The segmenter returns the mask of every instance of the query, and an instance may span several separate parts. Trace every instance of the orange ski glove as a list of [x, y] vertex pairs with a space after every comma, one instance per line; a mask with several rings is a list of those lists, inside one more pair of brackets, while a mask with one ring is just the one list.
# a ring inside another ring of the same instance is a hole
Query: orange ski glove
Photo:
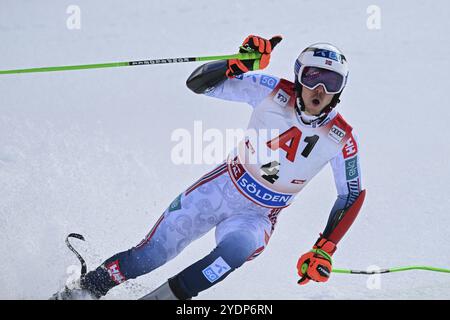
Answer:
[[228, 68], [226, 72], [227, 77], [232, 78], [241, 74], [251, 71], [263, 69], [267, 67], [270, 61], [270, 55], [274, 47], [282, 40], [282, 36], [275, 36], [269, 40], [263, 38], [258, 36], [250, 35], [244, 41], [240, 48], [239, 53], [248, 53], [257, 52], [261, 53], [261, 59], [243, 60], [234, 59], [228, 60]]
[[336, 249], [336, 245], [332, 242], [320, 236], [316, 243], [311, 251], [301, 256], [298, 261], [297, 266], [298, 273], [301, 278], [298, 282], [298, 284], [303, 285], [307, 284], [311, 280], [318, 282], [327, 282], [332, 271], [332, 256]]

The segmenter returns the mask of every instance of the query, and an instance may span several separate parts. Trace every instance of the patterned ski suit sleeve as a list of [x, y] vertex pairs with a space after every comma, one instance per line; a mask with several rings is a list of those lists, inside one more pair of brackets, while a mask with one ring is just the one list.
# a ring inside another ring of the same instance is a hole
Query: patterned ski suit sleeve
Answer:
[[259, 73], [247, 73], [231, 79], [228, 79], [204, 93], [211, 97], [213, 97], [231, 101], [245, 102], [254, 107], [255, 107], [261, 102], [272, 92], [279, 82], [279, 78]]
[[188, 78], [186, 84], [190, 90], [198, 94], [203, 94], [221, 99], [248, 103], [252, 106], [255, 107], [267, 97], [272, 92], [279, 82], [279, 78], [259, 73], [250, 72], [245, 74], [240, 75], [234, 78], [229, 78], [226, 76], [227, 64], [227, 60], [217, 61], [204, 64], [194, 70]]
[[[353, 221], [347, 222], [344, 218], [349, 209], [357, 199], [362, 191], [361, 178], [360, 157], [358, 147], [359, 147], [355, 133], [352, 131], [352, 135], [339, 154], [334, 158], [330, 162], [333, 172], [338, 195], [330, 214], [327, 225], [322, 235], [327, 239], [334, 238], [339, 241], [348, 229]], [[339, 229], [339, 237], [335, 235], [337, 229]]]

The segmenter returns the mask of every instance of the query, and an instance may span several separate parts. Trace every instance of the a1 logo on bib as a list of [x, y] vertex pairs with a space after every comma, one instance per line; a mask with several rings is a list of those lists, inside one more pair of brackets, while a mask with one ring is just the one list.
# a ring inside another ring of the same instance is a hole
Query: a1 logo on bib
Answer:
[[278, 104], [284, 107], [287, 105], [290, 99], [291, 98], [289, 94], [287, 94], [284, 90], [280, 89], [279, 89], [277, 93], [275, 95], [273, 100]]
[[341, 129], [335, 125], [333, 125], [328, 134], [328, 138], [329, 136], [334, 142], [339, 143], [341, 142], [345, 135], [345, 131]]

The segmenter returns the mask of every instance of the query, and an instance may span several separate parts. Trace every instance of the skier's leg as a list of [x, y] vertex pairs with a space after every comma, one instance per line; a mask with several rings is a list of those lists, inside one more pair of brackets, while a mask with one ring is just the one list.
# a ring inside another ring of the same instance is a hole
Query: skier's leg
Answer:
[[99, 296], [105, 295], [111, 288], [129, 279], [133, 279], [141, 275], [148, 273], [169, 261], [181, 252], [186, 246], [206, 233], [224, 218], [220, 209], [223, 203], [222, 194], [222, 186], [227, 180], [226, 168], [223, 164], [204, 176], [173, 201], [143, 241], [136, 246], [126, 251], [117, 254], [108, 259], [100, 266], [81, 279], [81, 286], [86, 289], [95, 293]]
[[207, 289], [223, 280], [233, 271], [241, 266], [247, 261], [251, 260], [260, 254], [264, 249], [268, 242], [272, 229], [272, 224], [267, 216], [255, 214], [243, 214], [233, 216], [222, 221], [216, 228], [216, 238], [217, 246], [212, 252], [202, 259], [193, 264], [169, 280], [167, 284], [162, 286], [143, 298], [148, 299], [159, 298], [159, 296], [166, 296], [167, 288], [170, 288], [177, 299], [189, 299], [198, 295], [198, 293]]

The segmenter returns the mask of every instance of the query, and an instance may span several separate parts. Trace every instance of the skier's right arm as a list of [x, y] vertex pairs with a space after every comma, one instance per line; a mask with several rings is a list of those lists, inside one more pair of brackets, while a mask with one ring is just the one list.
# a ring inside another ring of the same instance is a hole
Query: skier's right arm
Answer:
[[266, 96], [274, 87], [279, 79], [259, 74], [248, 75], [244, 77], [243, 74], [255, 70], [263, 69], [269, 64], [271, 48], [281, 41], [281, 37], [275, 37], [269, 40], [254, 36], [249, 36], [245, 40], [240, 49], [240, 53], [247, 52], [260, 52], [262, 55], [260, 59], [254, 60], [239, 60], [235, 59], [231, 60], [216, 61], [204, 64], [196, 69], [187, 80], [186, 84], [193, 92], [232, 101], [246, 102], [254, 106]]
[[220, 61], [216, 61], [204, 64], [196, 69], [194, 71], [189, 77], [186, 82], [189, 89], [198, 94], [203, 94], [222, 83], [227, 79], [226, 72], [228, 68], [228, 60], [222, 60]]

